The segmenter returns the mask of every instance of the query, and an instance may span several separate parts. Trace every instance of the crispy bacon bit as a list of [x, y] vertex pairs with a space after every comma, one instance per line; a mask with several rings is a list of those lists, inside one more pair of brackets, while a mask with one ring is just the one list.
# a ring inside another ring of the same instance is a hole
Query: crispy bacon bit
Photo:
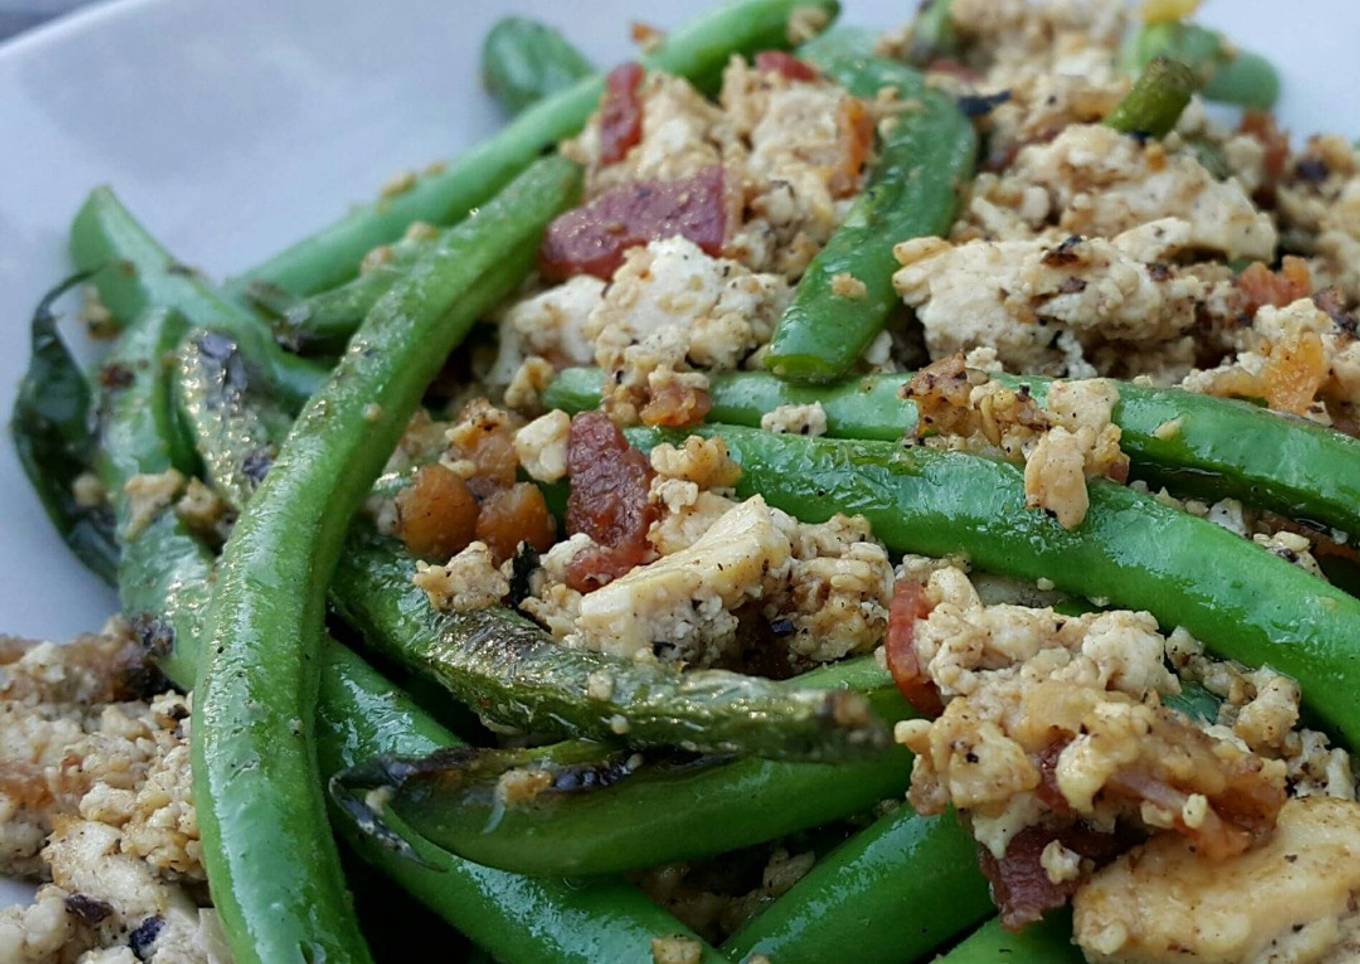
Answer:
[[890, 606], [885, 648], [886, 662], [895, 684], [904, 697], [918, 713], [930, 718], [938, 717], [943, 711], [943, 703], [937, 687], [921, 667], [914, 644], [914, 626], [917, 619], [926, 617], [931, 608], [924, 594], [924, 587], [913, 579], [902, 579], [896, 585]]
[[[1104, 792], [1158, 808], [1170, 821], [1173, 829], [1191, 838], [1209, 859], [1220, 859], [1240, 853], [1272, 829], [1284, 798], [1284, 788], [1265, 776], [1260, 758], [1245, 754], [1227, 759], [1204, 733], [1168, 711], [1162, 711], [1147, 738], [1140, 761], [1113, 774], [1106, 783]], [[1185, 807], [1192, 794], [1202, 794], [1208, 806], [1193, 826], [1185, 822]]]
[[411, 482], [396, 495], [397, 533], [411, 554], [430, 560], [445, 561], [465, 548], [474, 538], [479, 512], [477, 502], [463, 479], [442, 464], [433, 464], [422, 467]]
[[553, 544], [556, 532], [556, 525], [540, 489], [532, 483], [524, 482], [494, 493], [483, 502], [476, 520], [476, 539], [487, 544], [497, 565], [515, 556], [521, 542], [526, 543], [537, 552], [546, 552]]
[[578, 554], [568, 568], [567, 584], [581, 592], [592, 591], [647, 560], [651, 552], [646, 533], [657, 514], [648, 497], [653, 472], [645, 455], [630, 447], [621, 431], [600, 411], [581, 413], [573, 418], [569, 437], [568, 470], [571, 486], [567, 509], [567, 532], [588, 534], [599, 548]]
[[1323, 343], [1316, 332], [1305, 331], [1285, 341], [1274, 345], [1261, 375], [1266, 403], [1273, 410], [1303, 416], [1308, 410], [1329, 374]]
[[762, 51], [755, 56], [755, 66], [759, 71], [777, 73], [791, 81], [811, 82], [819, 78], [819, 72], [810, 65], [786, 52], [780, 51]]
[[1054, 884], [1041, 863], [1042, 852], [1055, 839], [1065, 847], [1100, 864], [1108, 862], [1131, 845], [1132, 841], [1114, 834], [1099, 833], [1079, 823], [1060, 829], [1035, 825], [1023, 829], [1012, 838], [1001, 861], [997, 861], [986, 847], [979, 847], [979, 865], [990, 883], [993, 900], [1001, 914], [1002, 923], [1008, 930], [1017, 931], [1038, 920], [1048, 911], [1065, 905], [1081, 883], [1081, 878]]
[[631, 148], [641, 141], [642, 133], [643, 106], [640, 96], [640, 89], [645, 76], [644, 68], [636, 62], [627, 62], [613, 69], [606, 78], [605, 91], [600, 108], [600, 160], [603, 165], [613, 164], [623, 159]]
[[1248, 110], [1243, 116], [1239, 130], [1260, 142], [1265, 149], [1265, 169], [1268, 177], [1272, 182], [1277, 180], [1284, 174], [1289, 156], [1289, 143], [1287, 134], [1281, 131], [1273, 114], [1267, 112]]
[[1035, 789], [1035, 795], [1050, 811], [1059, 816], [1069, 816], [1073, 814], [1073, 810], [1057, 784], [1056, 771], [1059, 758], [1062, 752], [1071, 741], [1068, 739], [1061, 739], [1049, 745], [1038, 758], [1036, 765], [1040, 775], [1040, 783]]
[[845, 197], [854, 193], [858, 185], [860, 174], [867, 160], [874, 141], [874, 121], [864, 103], [856, 98], [849, 98], [843, 102], [837, 116], [838, 141], [841, 147], [842, 162], [832, 174], [828, 186], [835, 197]]
[[1236, 278], [1236, 285], [1246, 298], [1244, 310], [1253, 316], [1260, 307], [1267, 305], [1282, 308], [1295, 301], [1309, 296], [1312, 286], [1309, 268], [1304, 259], [1286, 255], [1279, 272], [1273, 272], [1262, 262], [1253, 262]]
[[677, 428], [688, 427], [700, 424], [712, 408], [712, 399], [707, 391], [675, 381], [671, 381], [654, 390], [649, 400], [638, 413], [643, 424], [654, 426]]
[[633, 182], [605, 192], [586, 205], [557, 218], [547, 229], [539, 254], [540, 271], [547, 279], [560, 281], [585, 272], [608, 281], [622, 262], [626, 249], [676, 235], [683, 236], [712, 256], [722, 251], [726, 228], [723, 168], [715, 165], [690, 178], [667, 182], [649, 181]]

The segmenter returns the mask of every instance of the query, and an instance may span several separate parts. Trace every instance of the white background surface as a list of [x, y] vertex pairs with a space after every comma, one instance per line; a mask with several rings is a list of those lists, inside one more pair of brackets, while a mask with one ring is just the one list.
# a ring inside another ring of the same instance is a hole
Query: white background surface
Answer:
[[[335, 217], [351, 200], [369, 198], [393, 173], [445, 157], [494, 131], [500, 117], [478, 85], [476, 55], [481, 38], [494, 18], [513, 9], [555, 22], [602, 65], [628, 56], [627, 26], [634, 17], [667, 28], [707, 5], [706, 0], [487, 2], [460, 0], [241, 0], [228, 4], [196, 0], [126, 0], [89, 9], [0, 46], [0, 413], [6, 421], [27, 355], [27, 321], [38, 296], [69, 269], [63, 250], [69, 221], [90, 186], [110, 182], [139, 217], [184, 260], [219, 276], [245, 267]], [[1279, 113], [1297, 136], [1325, 128], [1359, 136], [1360, 4], [1349, 0], [1209, 0], [1199, 19], [1223, 28], [1242, 45], [1265, 52], [1281, 69], [1285, 87]], [[99, 626], [115, 606], [114, 595], [80, 567], [51, 531], [6, 438], [0, 442], [0, 632], [58, 640]], [[846, 21], [879, 26], [897, 25], [916, 5], [906, 0], [844, 0]]]

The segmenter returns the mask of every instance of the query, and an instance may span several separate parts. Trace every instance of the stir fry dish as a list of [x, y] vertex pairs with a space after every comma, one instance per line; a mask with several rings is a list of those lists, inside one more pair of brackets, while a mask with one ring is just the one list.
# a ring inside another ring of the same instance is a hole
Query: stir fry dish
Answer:
[[[0, 869], [40, 885], [31, 904], [0, 910], [0, 961], [51, 964], [225, 964], [407, 960], [742, 962], [1342, 962], [1360, 960], [1360, 811], [1350, 753], [1360, 742], [1360, 150], [1336, 134], [1291, 141], [1270, 113], [1280, 85], [1269, 62], [1194, 22], [1189, 0], [928, 0], [909, 22], [882, 35], [836, 23], [832, 0], [739, 0], [668, 34], [635, 24], [636, 60], [600, 72], [556, 30], [517, 17], [500, 21], [483, 44], [485, 86], [511, 117], [500, 133], [454, 160], [394, 179], [376, 201], [221, 285], [174, 259], [104, 186], [91, 192], [70, 229], [74, 273], [35, 310], [30, 367], [12, 417], [14, 444], [61, 538], [119, 593], [120, 610], [101, 631], [66, 644], [0, 638]], [[76, 287], [105, 357], [92, 372], [77, 365], [57, 324], [56, 299]]]

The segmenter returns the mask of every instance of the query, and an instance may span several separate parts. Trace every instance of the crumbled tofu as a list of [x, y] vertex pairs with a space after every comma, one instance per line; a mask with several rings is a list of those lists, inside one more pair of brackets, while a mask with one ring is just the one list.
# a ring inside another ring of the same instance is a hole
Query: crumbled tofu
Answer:
[[1080, 877], [1080, 856], [1067, 848], [1059, 841], [1055, 839], [1046, 845], [1041, 855], [1040, 863], [1051, 883], [1060, 884]]
[[559, 367], [591, 364], [595, 358], [591, 340], [585, 333], [586, 323], [592, 312], [602, 303], [605, 283], [599, 279], [585, 274], [518, 302], [508, 309], [501, 321], [502, 330], [510, 329], [518, 335], [525, 351], [555, 361]]
[[661, 479], [675, 479], [693, 483], [703, 489], [726, 489], [736, 484], [742, 471], [730, 458], [725, 441], [720, 437], [704, 438], [690, 435], [681, 446], [663, 443], [653, 448], [650, 455], [651, 466]]
[[792, 404], [782, 405], [761, 416], [761, 428], [770, 432], [798, 434], [814, 437], [824, 435], [827, 430], [827, 414], [820, 402], [815, 401], [809, 404]]
[[529, 476], [537, 481], [554, 484], [566, 476], [570, 425], [570, 416], [560, 410], [555, 410], [541, 416], [518, 430], [514, 438], [515, 451], [522, 467]]
[[1044, 433], [1027, 455], [1024, 476], [1027, 505], [1050, 512], [1064, 528], [1073, 529], [1084, 520], [1089, 504], [1086, 479], [1100, 476], [1127, 477], [1128, 458], [1120, 450], [1121, 429], [1110, 421], [1119, 394], [1114, 384], [1103, 379], [1078, 382], [1055, 382], [1050, 386], [1047, 411], [1057, 424]]
[[1360, 941], [1340, 955], [1338, 945], [1354, 940], [1354, 894], [1360, 890], [1360, 806], [1321, 797], [1288, 801], [1280, 812], [1274, 834], [1254, 850], [1220, 861], [1207, 861], [1182, 836], [1163, 834], [1099, 871], [1075, 896], [1074, 936], [1089, 960], [1104, 962], [1151, 962], [1192, 960], [1207, 962], [1336, 962], [1353, 960]]
[[1066, 127], [1052, 142], [1031, 145], [1021, 150], [1009, 175], [1020, 183], [1039, 186], [1047, 192], [1059, 229], [1076, 234], [1109, 237], [1162, 218], [1179, 218], [1189, 225], [1187, 244], [1192, 248], [1213, 250], [1228, 258], [1247, 257], [1270, 261], [1279, 237], [1269, 214], [1257, 210], [1237, 180], [1218, 181], [1190, 154], [1168, 154], [1160, 141], [1141, 142], [1101, 124], [1083, 124]]
[[81, 472], [72, 483], [72, 493], [77, 505], [83, 508], [96, 508], [104, 504], [107, 499], [107, 494], [97, 475], [91, 472]]
[[667, 555], [691, 547], [720, 518], [736, 505], [734, 501], [724, 496], [702, 489], [695, 482], [658, 475], [652, 482], [649, 493], [649, 500], [660, 509], [658, 516], [648, 529], [648, 540], [659, 555]]
[[124, 484], [124, 493], [129, 501], [128, 520], [123, 531], [123, 537], [130, 540], [138, 537], [158, 514], [173, 503], [183, 489], [186, 481], [182, 473], [174, 468], [161, 473], [135, 475]]
[[712, 663], [735, 639], [737, 620], [730, 612], [743, 600], [762, 598], [770, 578], [787, 570], [792, 547], [762, 498], [754, 497], [727, 512], [692, 546], [643, 566], [582, 597], [575, 639], [582, 646], [611, 654], [635, 657], [652, 654], [653, 642], [664, 642], [692, 663]]
[[[1188, 371], [1194, 356], [1182, 345], [1195, 323], [1197, 302], [1205, 290], [1202, 282], [1154, 260], [1188, 243], [1188, 222], [1168, 219], [1135, 228], [1112, 239], [1072, 237], [1058, 244], [1042, 240], [973, 241], [958, 245], [932, 238], [900, 242], [894, 251], [902, 267], [893, 278], [898, 292], [921, 320], [932, 358], [988, 346], [1006, 369], [1039, 374], [1085, 376], [1096, 373], [1095, 363], [1114, 369], [1128, 345], [1185, 354], [1180, 372]], [[1147, 240], [1157, 233], [1155, 245]]]
[[566, 540], [555, 545], [540, 558], [540, 566], [531, 576], [531, 595], [520, 602], [520, 608], [546, 628], [557, 640], [563, 640], [573, 631], [580, 609], [582, 594], [566, 585], [568, 567], [577, 554], [593, 549], [595, 544], [588, 534], [576, 533]]
[[786, 643], [793, 654], [820, 663], [870, 651], [881, 642], [886, 631], [893, 586], [893, 567], [885, 548], [873, 539], [865, 519], [839, 514], [819, 525], [789, 521], [788, 529], [794, 555], [785, 590], [765, 605], [764, 611], [772, 626], [787, 625]]
[[[788, 284], [777, 275], [753, 274], [733, 260], [709, 257], [693, 243], [679, 236], [632, 249], [585, 326], [584, 334], [594, 345], [594, 361], [607, 373], [605, 403], [617, 421], [635, 421], [638, 408], [655, 393], [648, 380], [657, 372], [687, 373], [692, 365], [708, 371], [736, 369], [749, 354], [768, 341], [790, 295]], [[706, 388], [706, 379], [694, 385]]]
[[541, 398], [556, 373], [556, 369], [551, 362], [541, 356], [531, 355], [523, 360], [515, 371], [506, 387], [503, 400], [506, 407], [523, 414], [534, 414], [542, 411], [543, 406]]
[[697, 941], [687, 937], [652, 938], [651, 949], [653, 964], [698, 964], [702, 959], [702, 945]]
[[[230, 964], [215, 913], [197, 904], [206, 894], [189, 768], [189, 705], [186, 697], [169, 691], [145, 700], [139, 690], [147, 681], [143, 646], [116, 620], [99, 636], [86, 636], [63, 646], [5, 641], [0, 653], [0, 770], [10, 777], [0, 795], [0, 871], [50, 880], [29, 904], [0, 909], [0, 960], [22, 964], [60, 964], [67, 961], [167, 964]], [[136, 958], [129, 948], [129, 932], [140, 933]]]
[[1074, 528], [1084, 520], [1089, 504], [1086, 480], [1102, 476], [1121, 482], [1127, 480], [1129, 460], [1120, 447], [1121, 429], [1112, 422], [1113, 407], [1118, 403], [1118, 389], [1108, 380], [1056, 381], [1049, 385], [1046, 410], [1039, 408], [1027, 385], [1011, 388], [966, 369], [957, 354], [929, 365], [909, 381], [905, 396], [916, 403], [919, 416], [915, 435], [927, 445], [1025, 461], [1024, 484], [1027, 506], [1046, 511], [1065, 528]]
[[225, 522], [231, 508], [217, 492], [196, 478], [191, 478], [175, 506], [176, 515], [194, 532], [204, 535], [217, 535]]
[[469, 612], [495, 605], [510, 592], [509, 581], [496, 565], [487, 544], [475, 540], [442, 566], [418, 561], [416, 574], [412, 577], [413, 583], [425, 592], [432, 606], [443, 611]]
[[836, 297], [852, 300], [861, 300], [867, 297], [867, 287], [864, 282], [851, 274], [843, 272], [832, 277], [831, 287], [833, 293]]

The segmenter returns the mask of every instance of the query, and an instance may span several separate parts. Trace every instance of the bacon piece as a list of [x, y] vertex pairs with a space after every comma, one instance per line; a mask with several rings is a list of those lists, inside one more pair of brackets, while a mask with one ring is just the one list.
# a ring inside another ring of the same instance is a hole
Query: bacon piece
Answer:
[[640, 96], [640, 89], [645, 76], [644, 68], [636, 62], [627, 62], [613, 69], [606, 77], [604, 94], [600, 108], [600, 160], [603, 165], [613, 164], [623, 159], [631, 148], [641, 141], [642, 133], [643, 106]]
[[1003, 926], [1012, 931], [1017, 931], [1041, 918], [1047, 911], [1065, 906], [1082, 881], [1080, 877], [1054, 884], [1041, 864], [1042, 852], [1052, 841], [1057, 840], [1066, 848], [1100, 865], [1113, 859], [1132, 845], [1134, 839], [1121, 835], [1098, 832], [1083, 824], [1077, 823], [1058, 829], [1039, 825], [1027, 827], [1011, 838], [1002, 861], [998, 861], [986, 847], [978, 846], [979, 867], [990, 882], [993, 901], [1000, 912]]
[[777, 73], [791, 81], [801, 81], [808, 82], [817, 80], [820, 76], [817, 70], [805, 62], [784, 51], [762, 51], [755, 56], [755, 66], [759, 71]]
[[1039, 801], [1058, 816], [1068, 816], [1073, 814], [1073, 810], [1058, 786], [1056, 776], [1056, 769], [1061, 753], [1070, 742], [1070, 739], [1061, 739], [1049, 745], [1035, 762], [1040, 775], [1040, 783], [1035, 789], [1035, 794]]
[[724, 201], [724, 174], [721, 166], [714, 165], [689, 178], [672, 181], [642, 181], [625, 184], [601, 194], [585, 206], [561, 215], [549, 226], [539, 252], [540, 273], [547, 279], [560, 281], [585, 272], [608, 281], [620, 265], [628, 248], [677, 235], [684, 237], [714, 257], [721, 253], [726, 231], [726, 213]]
[[[1198, 848], [1212, 860], [1240, 853], [1273, 828], [1284, 799], [1284, 787], [1266, 776], [1261, 759], [1246, 753], [1227, 758], [1208, 736], [1170, 711], [1163, 710], [1143, 742], [1141, 760], [1115, 773], [1106, 782], [1104, 792], [1156, 807], [1172, 818], [1172, 829], [1195, 841]], [[1185, 807], [1192, 794], [1202, 794], [1209, 807], [1193, 827], [1184, 821]]]
[[1239, 131], [1256, 139], [1265, 149], [1264, 167], [1270, 181], [1276, 181], [1284, 174], [1289, 156], [1289, 143], [1287, 134], [1281, 131], [1273, 114], [1249, 109], [1243, 114]]
[[1279, 272], [1273, 272], [1262, 262], [1253, 262], [1236, 278], [1236, 285], [1246, 298], [1244, 310], [1252, 317], [1262, 305], [1271, 305], [1280, 309], [1295, 301], [1309, 296], [1312, 286], [1308, 265], [1303, 259], [1286, 255]]
[[572, 419], [568, 451], [568, 475], [572, 484], [567, 507], [567, 533], [586, 532], [598, 545], [595, 549], [578, 554], [568, 567], [567, 582], [575, 590], [588, 593], [646, 561], [652, 555], [646, 534], [657, 513], [648, 496], [653, 472], [645, 455], [630, 447], [621, 431], [600, 411], [582, 413]]
[[904, 579], [897, 583], [890, 606], [885, 648], [887, 666], [896, 686], [911, 706], [925, 717], [936, 718], [943, 712], [943, 703], [938, 689], [920, 665], [914, 644], [914, 625], [916, 620], [927, 615], [931, 609], [924, 595], [924, 587], [916, 580]]

